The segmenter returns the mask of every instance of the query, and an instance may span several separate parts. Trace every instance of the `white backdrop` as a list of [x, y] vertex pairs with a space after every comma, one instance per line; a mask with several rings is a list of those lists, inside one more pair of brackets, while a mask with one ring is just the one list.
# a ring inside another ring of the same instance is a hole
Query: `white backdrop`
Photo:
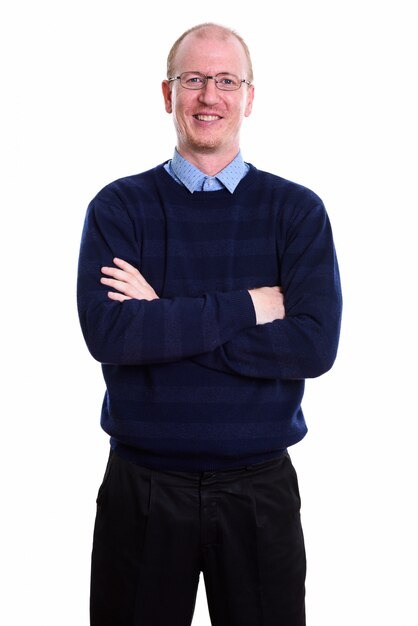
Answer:
[[[183, 30], [201, 21], [216, 21], [239, 30], [249, 44], [254, 62], [256, 94], [252, 116], [243, 124], [242, 145], [244, 160], [312, 188], [324, 199], [332, 222], [341, 267], [345, 308], [339, 357], [331, 373], [308, 383], [304, 406], [310, 434], [290, 451], [299, 475], [308, 558], [307, 605], [309, 626], [411, 626], [418, 623], [416, 596], [417, 527], [416, 500], [416, 362], [414, 213], [416, 205], [416, 35], [411, 2], [378, 0], [300, 0], [244, 2], [213, 0], [206, 6], [186, 0], [166, 4], [100, 0], [4, 2], [0, 17], [2, 64], [1, 132], [2, 170], [1, 248], [4, 280], [2, 292], [1, 543], [2, 594], [0, 620], [3, 625], [87, 626], [90, 551], [97, 492], [108, 453], [107, 437], [98, 426], [103, 389], [100, 366], [90, 358], [79, 330], [75, 299], [76, 266], [82, 225], [87, 204], [101, 187], [118, 177], [148, 169], [172, 156], [175, 140], [171, 117], [165, 113], [160, 91], [168, 48]], [[209, 626], [205, 596], [201, 584], [193, 626]]]

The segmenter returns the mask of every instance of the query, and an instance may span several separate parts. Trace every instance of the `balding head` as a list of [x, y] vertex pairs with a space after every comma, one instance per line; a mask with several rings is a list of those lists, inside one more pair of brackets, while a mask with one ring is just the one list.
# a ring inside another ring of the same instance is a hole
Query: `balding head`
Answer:
[[225, 41], [232, 37], [238, 40], [244, 51], [247, 61], [247, 80], [253, 82], [253, 72], [251, 59], [249, 50], [247, 45], [241, 36], [232, 29], [213, 23], [202, 23], [187, 30], [175, 41], [169, 53], [167, 60], [167, 78], [172, 78], [175, 74], [175, 68], [176, 56], [180, 45], [186, 37], [193, 36], [199, 38], [210, 38], [215, 39], [217, 38], [221, 41]]

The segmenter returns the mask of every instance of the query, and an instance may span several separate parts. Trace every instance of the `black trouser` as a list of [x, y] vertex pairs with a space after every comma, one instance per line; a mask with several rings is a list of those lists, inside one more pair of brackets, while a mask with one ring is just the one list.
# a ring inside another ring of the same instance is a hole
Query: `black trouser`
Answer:
[[142, 468], [111, 453], [105, 476], [99, 491], [92, 560], [91, 605], [91, 626], [191, 626], [200, 572], [204, 574], [209, 610], [213, 626], [305, 626], [305, 560], [304, 542], [300, 520], [300, 501], [296, 473], [287, 454], [277, 460], [237, 470], [199, 473], [165, 472]]

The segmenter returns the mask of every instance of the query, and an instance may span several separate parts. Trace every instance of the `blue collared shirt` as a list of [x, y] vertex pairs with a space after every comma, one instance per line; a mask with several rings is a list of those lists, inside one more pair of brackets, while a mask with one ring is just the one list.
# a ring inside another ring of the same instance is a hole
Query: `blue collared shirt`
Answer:
[[244, 162], [240, 151], [231, 163], [214, 176], [208, 176], [202, 172], [179, 154], [175, 148], [173, 158], [165, 164], [165, 169], [178, 183], [183, 185], [192, 193], [195, 191], [216, 191], [226, 188], [232, 194], [239, 183], [249, 170], [249, 165]]

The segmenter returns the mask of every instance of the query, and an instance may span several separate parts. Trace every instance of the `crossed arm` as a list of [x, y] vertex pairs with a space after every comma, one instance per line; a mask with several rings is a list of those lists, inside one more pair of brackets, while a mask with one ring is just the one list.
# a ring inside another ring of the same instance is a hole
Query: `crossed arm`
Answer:
[[[78, 283], [78, 308], [83, 333], [92, 356], [101, 362], [122, 365], [162, 364], [188, 358], [203, 367], [242, 376], [272, 379], [295, 379], [317, 377], [331, 368], [337, 352], [342, 303], [338, 269], [328, 218], [322, 205], [292, 214], [286, 222], [287, 228], [278, 231], [278, 245], [282, 287], [266, 287], [228, 292], [210, 292], [198, 297], [159, 297], [154, 288], [134, 266], [138, 254], [130, 217], [120, 207], [98, 202], [91, 205], [87, 215], [80, 253]], [[120, 250], [122, 258], [115, 258], [115, 250]], [[114, 264], [109, 267], [109, 257]]]
[[[102, 284], [114, 290], [108, 292], [108, 298], [112, 300], [121, 302], [132, 299], [152, 301], [159, 298], [152, 286], [147, 282], [138, 269], [122, 259], [114, 258], [113, 261], [116, 267], [102, 267], [101, 271], [104, 276], [100, 279]], [[263, 287], [249, 290], [256, 316], [256, 324], [260, 325], [283, 319], [285, 316], [284, 297], [279, 286], [273, 287]]]

